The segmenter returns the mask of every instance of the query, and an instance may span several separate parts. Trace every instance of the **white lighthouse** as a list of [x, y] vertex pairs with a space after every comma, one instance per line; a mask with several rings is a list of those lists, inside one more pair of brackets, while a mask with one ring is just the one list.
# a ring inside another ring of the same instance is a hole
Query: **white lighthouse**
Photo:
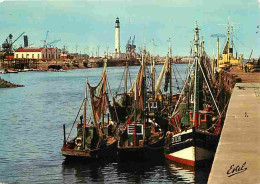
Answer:
[[118, 16], [116, 19], [115, 26], [115, 53], [119, 58], [120, 54], [120, 24]]

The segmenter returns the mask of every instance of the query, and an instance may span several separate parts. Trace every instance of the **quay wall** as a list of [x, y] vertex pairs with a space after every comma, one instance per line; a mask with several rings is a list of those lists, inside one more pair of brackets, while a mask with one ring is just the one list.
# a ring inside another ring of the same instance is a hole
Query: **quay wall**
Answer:
[[218, 82], [219, 89], [222, 86], [224, 94], [222, 97], [229, 99], [226, 104], [227, 108], [225, 118], [225, 122], [223, 126], [221, 136], [211, 170], [208, 181], [209, 184], [242, 183], [240, 184], [251, 183], [259, 183], [260, 157], [259, 158], [260, 152], [259, 146], [260, 134], [260, 86], [260, 72], [248, 73], [235, 66], [226, 71], [220, 70]]

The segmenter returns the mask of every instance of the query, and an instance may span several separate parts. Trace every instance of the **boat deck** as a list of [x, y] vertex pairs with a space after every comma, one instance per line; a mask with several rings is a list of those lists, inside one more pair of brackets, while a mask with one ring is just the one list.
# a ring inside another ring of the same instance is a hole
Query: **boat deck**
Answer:
[[255, 183], [260, 183], [260, 107], [260, 88], [259, 75], [247, 75], [243, 76], [239, 75], [242, 79], [243, 82], [250, 76], [250, 82], [255, 77], [259, 83], [239, 83], [235, 85], [228, 108], [225, 123], [222, 132], [209, 178], [207, 182], [211, 184], [234, 183], [238, 184]]

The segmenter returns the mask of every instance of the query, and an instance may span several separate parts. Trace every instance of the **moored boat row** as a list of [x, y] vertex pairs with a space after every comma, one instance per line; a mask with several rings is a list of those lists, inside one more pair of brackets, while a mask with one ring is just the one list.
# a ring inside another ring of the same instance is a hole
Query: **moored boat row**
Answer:
[[[133, 83], [129, 85], [128, 81], [130, 77], [127, 61], [121, 83], [124, 78], [124, 91], [111, 94], [109, 83], [107, 77], [106, 64], [104, 64], [104, 69], [99, 84], [93, 88], [87, 81], [84, 100], [80, 108], [84, 106], [83, 116], [81, 116], [80, 121], [77, 125], [77, 136], [69, 140], [70, 135], [80, 113], [79, 111], [67, 138], [64, 126], [64, 143], [61, 151], [63, 156], [67, 158], [84, 158], [117, 157], [125, 159], [146, 159], [155, 158], [159, 155], [173, 161], [194, 167], [198, 165], [214, 158], [220, 136], [226, 109], [228, 102], [228, 98], [222, 101], [218, 100], [220, 91], [218, 83], [216, 81], [218, 74], [214, 67], [216, 65], [215, 61], [210, 61], [205, 52], [204, 47], [204, 39], [199, 44], [199, 29], [196, 22], [194, 33], [194, 60], [192, 66], [189, 65], [188, 74], [181, 84], [181, 89], [178, 84], [179, 91], [174, 94], [172, 89], [173, 85], [173, 68], [171, 56], [171, 44], [169, 47], [169, 53], [156, 83], [155, 76], [155, 69], [153, 59], [150, 58], [151, 70], [150, 72], [147, 66], [148, 60], [144, 49], [139, 70]], [[86, 112], [88, 97], [89, 95], [90, 106], [89, 113]], [[164, 89], [161, 88], [162, 80], [165, 75]], [[108, 97], [112, 98], [111, 104]]]

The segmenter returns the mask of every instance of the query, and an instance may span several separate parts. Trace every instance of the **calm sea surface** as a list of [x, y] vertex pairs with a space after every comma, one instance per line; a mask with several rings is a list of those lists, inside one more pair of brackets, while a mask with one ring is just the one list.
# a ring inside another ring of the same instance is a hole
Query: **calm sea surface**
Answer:
[[[153, 182], [174, 183], [206, 183], [209, 169], [201, 168], [195, 175], [192, 169], [181, 166], [163, 159], [156, 158], [152, 161], [142, 162], [126, 161], [124, 162], [115, 160], [107, 161], [94, 161], [87, 163], [66, 163], [60, 152], [61, 147], [63, 143], [63, 135], [62, 124], [66, 124], [67, 133], [73, 122], [84, 97], [84, 92], [86, 76], [92, 85], [96, 85], [99, 80], [103, 68], [93, 68], [95, 69], [73, 70], [65, 72], [27, 72], [15, 74], [0, 74], [0, 77], [11, 82], [25, 85], [25, 87], [9, 89], [0, 89], [0, 183], [91, 183], [95, 182], [102, 183], [149, 183]], [[116, 92], [120, 83], [122, 74], [125, 69], [122, 67], [108, 67], [108, 78], [112, 92]], [[178, 64], [177, 67], [182, 77], [186, 76], [187, 65]], [[139, 67], [130, 67], [132, 82]], [[157, 66], [157, 76], [162, 66]]]

